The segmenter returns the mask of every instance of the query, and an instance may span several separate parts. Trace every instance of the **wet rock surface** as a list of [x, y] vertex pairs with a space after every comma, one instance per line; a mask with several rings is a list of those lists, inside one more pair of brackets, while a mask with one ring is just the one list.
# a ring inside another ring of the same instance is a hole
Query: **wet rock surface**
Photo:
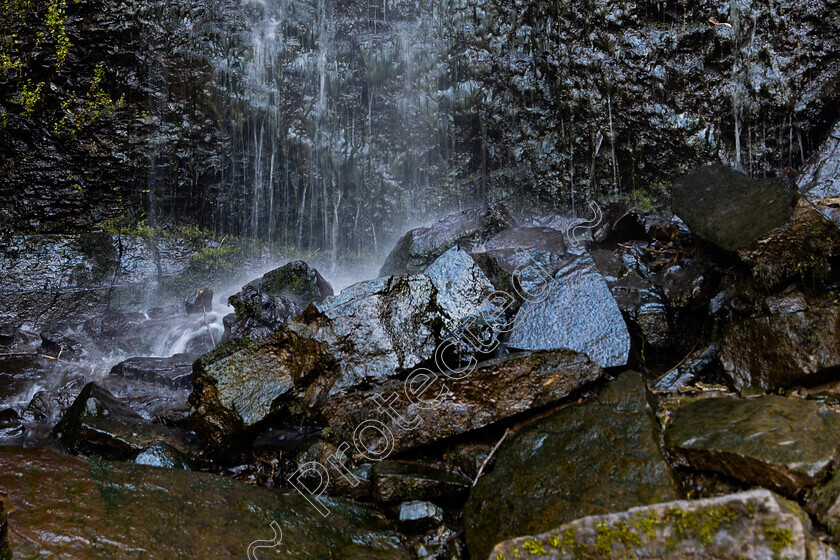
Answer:
[[407, 500], [444, 500], [449, 501], [462, 499], [467, 495], [472, 482], [464, 476], [454, 472], [417, 463], [406, 461], [383, 461], [373, 465], [372, 474], [373, 496], [377, 502], [399, 502]]
[[186, 298], [184, 303], [186, 313], [189, 314], [206, 312], [206, 310], [212, 309], [213, 291], [209, 288], [202, 288], [194, 291]]
[[699, 470], [711, 470], [748, 483], [773, 488], [791, 497], [801, 490], [822, 482], [828, 475], [840, 446], [838, 435], [840, 428], [840, 414], [817, 402], [770, 395], [754, 399], [741, 399], [729, 397], [700, 399], [676, 409], [671, 423], [665, 433], [665, 444], [668, 451], [680, 463]]
[[97, 384], [89, 383], [84, 388], [53, 430], [54, 436], [65, 444], [71, 451], [111, 459], [127, 459], [137, 455], [150, 446], [160, 443], [165, 443], [185, 455], [197, 454], [197, 441], [189, 434], [180, 430], [148, 422]]
[[774, 179], [755, 181], [745, 174], [723, 166], [715, 164], [675, 180], [672, 198], [672, 209], [688, 226], [695, 235], [729, 251], [737, 251], [754, 242], [772, 230], [785, 225], [791, 214], [796, 193], [785, 188], [781, 182]]
[[[473, 370], [448, 377], [435, 375], [431, 372], [420, 372], [407, 381], [396, 380], [380, 384], [372, 390], [349, 393], [339, 398], [326, 399], [317, 411], [337, 437], [348, 442], [353, 441], [353, 429], [368, 418], [378, 418], [389, 428], [395, 451], [408, 449], [481, 428], [517, 414], [557, 402], [574, 391], [600, 378], [603, 373], [601, 368], [585, 356], [568, 350], [556, 350], [511, 355], [481, 363]], [[385, 437], [381, 436], [367, 436], [364, 445], [372, 449], [382, 449]], [[388, 403], [390, 414], [382, 413], [383, 403]]]
[[603, 367], [620, 366], [626, 364], [630, 347], [630, 336], [618, 306], [609, 289], [590, 256], [571, 257], [554, 275], [552, 281], [546, 288], [550, 291], [544, 301], [526, 301], [520, 309], [508, 343], [510, 347], [526, 350], [568, 348], [588, 355]]
[[235, 338], [249, 337], [256, 340], [264, 337], [272, 330], [286, 323], [298, 315], [311, 303], [321, 303], [326, 298], [333, 295], [333, 289], [317, 270], [302, 261], [292, 261], [267, 273], [260, 278], [245, 285], [241, 291], [229, 297], [228, 302], [233, 306], [237, 316], [235, 321], [226, 329]]
[[488, 207], [467, 210], [444, 217], [428, 227], [418, 228], [406, 233], [397, 243], [380, 270], [379, 275], [383, 276], [403, 274], [413, 274], [421, 272], [445, 252], [457, 244], [467, 251], [489, 240], [502, 230], [517, 226], [515, 221], [504, 206], [500, 204], [493, 204]]
[[608, 386], [594, 400], [563, 408], [518, 430], [498, 450], [494, 470], [480, 479], [471, 493], [464, 512], [467, 544], [472, 557], [487, 558], [496, 542], [525, 534], [537, 534], [579, 517], [618, 511], [629, 507], [673, 500], [677, 497], [676, 483], [659, 447], [656, 422], [649, 405], [642, 375], [628, 371]]
[[815, 205], [824, 216], [840, 228], [840, 121], [833, 127], [826, 138], [817, 151], [803, 167], [796, 183], [797, 187], [811, 203]]
[[[411, 555], [384, 519], [366, 507], [339, 499], [325, 498], [324, 502], [332, 513], [325, 519], [299, 495], [288, 495], [251, 486], [210, 474], [64, 456], [49, 450], [0, 448], [0, 486], [5, 494], [4, 503], [13, 511], [8, 516], [8, 538], [13, 558], [29, 559], [47, 554], [77, 558], [83, 560], [98, 558], [132, 558], [139, 554], [148, 559], [181, 558], [244, 557], [251, 541], [262, 539], [273, 541], [271, 524], [275, 522], [283, 529], [281, 543], [256, 552], [260, 557], [305, 558], [335, 558], [410, 559]], [[179, 530], [160, 530], [170, 526]]]
[[128, 359], [114, 366], [111, 370], [110, 375], [126, 379], [139, 381], [173, 389], [191, 389], [193, 377], [193, 360], [188, 354], [177, 354], [167, 358], [141, 357]]
[[745, 319], [728, 327], [721, 342], [721, 361], [724, 371], [736, 388], [741, 389], [753, 386], [769, 389], [791, 386], [795, 384], [815, 384], [840, 368], [840, 354], [838, 354], [837, 341], [840, 336], [840, 309], [833, 307]]
[[831, 549], [821, 543], [810, 533], [808, 524], [792, 510], [790, 504], [765, 489], [694, 501], [677, 501], [634, 508], [625, 512], [581, 518], [535, 536], [523, 536], [498, 544], [489, 556], [490, 560], [503, 560], [523, 557], [539, 559], [582, 558], [622, 559], [630, 557], [644, 559], [664, 559], [713, 558], [721, 560], [762, 560], [770, 558], [785, 558], [793, 560], [828, 560], [838, 557]]

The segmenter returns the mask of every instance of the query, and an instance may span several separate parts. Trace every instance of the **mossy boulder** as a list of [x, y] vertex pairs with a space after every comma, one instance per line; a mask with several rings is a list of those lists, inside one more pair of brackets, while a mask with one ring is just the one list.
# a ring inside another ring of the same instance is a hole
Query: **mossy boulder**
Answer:
[[176, 558], [246, 558], [250, 542], [273, 539], [272, 522], [276, 522], [283, 532], [279, 545], [258, 550], [259, 558], [319, 558], [387, 560], [412, 559], [398, 536], [381, 516], [368, 508], [346, 500], [321, 498], [331, 515], [324, 517], [299, 494], [283, 494], [207, 473], [162, 469], [142, 465], [68, 457], [47, 449], [21, 449], [6, 447], [0, 449], [0, 487], [5, 495], [2, 502], [8, 515], [8, 543], [11, 554], [0, 557], [25, 560], [48, 557], [82, 560], [115, 559], [169, 560]]
[[581, 518], [535, 536], [523, 536], [500, 543], [492, 550], [489, 560], [510, 560], [521, 558], [539, 560], [580, 559], [623, 560], [629, 558], [655, 560], [685, 560], [703, 558], [722, 560], [826, 560], [837, 557], [833, 551], [821, 543], [810, 533], [807, 519], [795, 505], [765, 490], [752, 491], [695, 501], [676, 501], [634, 508], [625, 512]]
[[537, 534], [577, 518], [620, 511], [630, 507], [674, 500], [677, 496], [677, 489], [672, 472], [659, 447], [658, 425], [653, 416], [643, 378], [638, 372], [627, 372], [620, 376], [591, 401], [566, 407], [522, 427], [499, 448], [494, 469], [479, 480], [471, 493], [464, 512], [467, 545], [473, 558], [486, 558], [496, 542], [525, 534]]
[[699, 399], [677, 408], [665, 433], [665, 446], [678, 463], [700, 470], [714, 471], [751, 484], [772, 488], [790, 496], [821, 482], [828, 476], [840, 447], [840, 414], [819, 402], [770, 395], [754, 399], [727, 397]]
[[261, 277], [246, 284], [241, 291], [229, 297], [228, 302], [234, 309], [239, 323], [256, 321], [256, 325], [251, 324], [249, 330], [254, 332], [259, 325], [271, 330], [289, 321], [300, 313], [311, 303], [320, 303], [327, 297], [333, 295], [332, 287], [316, 270], [303, 261], [297, 260], [270, 271]]

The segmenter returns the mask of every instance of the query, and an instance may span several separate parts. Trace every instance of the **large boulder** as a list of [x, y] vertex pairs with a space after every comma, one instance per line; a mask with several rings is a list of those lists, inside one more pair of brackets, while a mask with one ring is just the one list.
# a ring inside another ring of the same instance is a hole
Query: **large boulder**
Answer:
[[[8, 522], [7, 541], [0, 542], [0, 556], [12, 559], [32, 559], [46, 556], [79, 560], [143, 558], [149, 560], [184, 558], [245, 558], [252, 541], [263, 540], [260, 550], [251, 550], [261, 558], [362, 558], [374, 560], [396, 560], [413, 558], [382, 516], [361, 505], [339, 499], [319, 498], [330, 514], [325, 518], [299, 494], [289, 495], [249, 485], [215, 475], [181, 470], [167, 470], [141, 465], [68, 457], [47, 449], [21, 449], [0, 447], [0, 486], [4, 494], [1, 502]], [[283, 532], [278, 545], [272, 547], [274, 524]]]
[[607, 284], [589, 255], [571, 256], [554, 275], [549, 294], [544, 301], [526, 301], [520, 309], [508, 342], [509, 347], [525, 350], [567, 348], [586, 354], [603, 367], [621, 366], [627, 363], [630, 347], [630, 336], [620, 310]]
[[734, 252], [754, 242], [770, 231], [786, 224], [791, 214], [796, 193], [788, 190], [780, 180], [772, 179], [757, 181], [738, 171], [718, 164], [714, 164], [677, 179], [674, 183], [672, 193], [672, 209], [687, 225], [695, 235], [726, 250]]
[[743, 481], [749, 484], [769, 487], [791, 496], [824, 480], [832, 468], [834, 459], [840, 449], [840, 414], [818, 402], [771, 395], [754, 399], [743, 399], [728, 397], [700, 399], [675, 409], [671, 423], [665, 433], [665, 446], [678, 463], [700, 470], [714, 471]]
[[720, 560], [765, 560], [769, 559], [806, 560], [828, 560], [837, 558], [837, 554], [810, 533], [810, 524], [796, 505], [765, 490], [752, 491], [693, 501], [677, 501], [633, 508], [625, 512], [587, 517], [570, 522], [535, 536], [523, 536], [498, 544], [489, 556], [490, 560], [504, 560], [518, 558], [541, 560], [573, 558], [597, 558], [603, 560], [622, 560], [628, 558], [654, 560], [684, 560], [704, 558]]
[[151, 445], [164, 443], [186, 455], [195, 454], [198, 450], [194, 436], [177, 429], [148, 422], [99, 385], [92, 382], [87, 384], [53, 430], [52, 434], [74, 452], [112, 459], [127, 459], [132, 458]]
[[[317, 412], [337, 440], [354, 443], [354, 430], [367, 419], [378, 419], [387, 426], [394, 451], [398, 452], [478, 429], [529, 410], [557, 402], [579, 388], [598, 379], [603, 373], [601, 368], [583, 355], [567, 350], [556, 350], [510, 355], [481, 363], [473, 370], [455, 379], [424, 373], [406, 381], [393, 379], [371, 388], [324, 400]], [[381, 449], [388, 444], [384, 436], [367, 434], [362, 446], [372, 449]], [[386, 401], [394, 418], [382, 413], [382, 404]]]
[[194, 387], [189, 399], [191, 407], [191, 424], [199, 435], [204, 449], [216, 453], [226, 451], [233, 441], [234, 435], [256, 424], [277, 410], [281, 397], [291, 392], [296, 382], [302, 383], [318, 374], [325, 374], [335, 369], [334, 361], [320, 343], [281, 328], [259, 343], [253, 343], [248, 340], [230, 340], [194, 363]]
[[837, 343], [840, 338], [840, 309], [833, 307], [749, 318], [729, 326], [724, 333], [721, 346], [721, 363], [726, 374], [738, 390], [753, 386], [769, 389], [783, 388], [798, 384], [817, 383], [840, 366], [840, 350]]
[[803, 167], [796, 183], [798, 189], [809, 201], [815, 205], [824, 216], [840, 228], [840, 122], [837, 122], [826, 139], [814, 155]]
[[283, 266], [270, 271], [261, 277], [246, 284], [241, 291], [229, 297], [227, 302], [234, 308], [239, 324], [228, 330], [236, 330], [238, 334], [249, 334], [251, 338], [258, 338], [297, 316], [311, 303], [320, 303], [326, 298], [333, 295], [333, 289], [318, 271], [303, 261], [291, 261]]
[[637, 506], [673, 500], [678, 496], [673, 474], [659, 447], [658, 427], [650, 407], [643, 378], [638, 372], [626, 372], [591, 401], [563, 408], [520, 429], [499, 448], [494, 469], [478, 481], [471, 494], [464, 512], [467, 544], [472, 558], [486, 558], [497, 541], [526, 534], [537, 534], [582, 516], [604, 514]]
[[415, 274], [421, 272], [442, 254], [457, 244], [468, 251], [490, 239], [502, 230], [516, 226], [516, 222], [503, 204], [492, 204], [487, 207], [467, 210], [444, 217], [430, 226], [413, 229], [402, 237], [388, 256], [379, 273], [380, 276], [407, 274]]

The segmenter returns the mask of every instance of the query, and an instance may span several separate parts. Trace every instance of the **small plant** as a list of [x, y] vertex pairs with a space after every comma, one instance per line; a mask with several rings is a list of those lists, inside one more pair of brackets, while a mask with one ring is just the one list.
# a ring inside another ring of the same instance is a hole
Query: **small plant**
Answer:
[[25, 84], [24, 84], [15, 101], [17, 103], [23, 107], [23, 114], [26, 116], [30, 116], [33, 114], [35, 107], [40, 100], [41, 96], [41, 91], [44, 85], [44, 82], [40, 82], [33, 87], [31, 80], [29, 78]]
[[69, 49], [72, 45], [67, 34], [66, 27], [66, 15], [65, 11], [66, 3], [58, 0], [50, 0], [47, 5], [47, 10], [45, 18], [45, 24], [56, 45], [56, 70], [60, 70], [66, 59]]
[[60, 136], [68, 132], [72, 135], [76, 134], [81, 127], [95, 122], [103, 118], [111, 115], [124, 106], [125, 102], [123, 94], [115, 103], [109, 94], [102, 89], [102, 83], [105, 73], [104, 67], [100, 64], [95, 68], [93, 77], [88, 91], [84, 98], [80, 98], [73, 94], [71, 98], [60, 103], [65, 115], [54, 125], [54, 132]]

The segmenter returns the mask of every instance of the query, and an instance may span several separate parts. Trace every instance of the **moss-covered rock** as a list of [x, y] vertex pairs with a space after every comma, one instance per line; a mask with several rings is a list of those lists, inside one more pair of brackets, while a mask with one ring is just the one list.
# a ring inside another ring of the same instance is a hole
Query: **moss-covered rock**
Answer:
[[488, 560], [510, 560], [524, 558], [539, 560], [624, 560], [629, 558], [655, 560], [684, 560], [702, 558], [721, 560], [823, 560], [837, 556], [810, 533], [808, 524], [798, 515], [789, 511], [790, 504], [766, 490], [753, 491], [694, 501], [678, 501], [633, 508], [625, 512], [582, 518], [535, 536], [523, 536], [497, 544]]
[[163, 469], [141, 465], [67, 457], [50, 450], [0, 448], [0, 483], [8, 513], [10, 555], [0, 557], [25, 560], [53, 556], [81, 560], [104, 559], [170, 560], [176, 558], [245, 558], [251, 541], [273, 539], [271, 523], [276, 522], [283, 532], [279, 545], [258, 550], [259, 558], [318, 558], [388, 560], [408, 560], [412, 557], [382, 517], [366, 507], [344, 500], [325, 498], [321, 500], [331, 513], [325, 518], [299, 494], [288, 495], [205, 473]]
[[673, 474], [659, 447], [657, 425], [648, 402], [644, 381], [639, 373], [627, 371], [591, 401], [563, 408], [520, 429], [499, 448], [493, 471], [480, 479], [472, 491], [464, 512], [467, 544], [472, 558], [486, 558], [496, 542], [524, 534], [537, 534], [568, 521], [588, 515], [604, 514], [636, 506], [673, 500], [678, 496]]
[[665, 433], [665, 444], [668, 451], [680, 463], [701, 470], [709, 470], [724, 474], [751, 484], [774, 488], [787, 495], [795, 495], [799, 490], [809, 488], [825, 479], [840, 448], [840, 414], [817, 402], [770, 395], [754, 399], [741, 399], [730, 397], [700, 399], [677, 408]]

